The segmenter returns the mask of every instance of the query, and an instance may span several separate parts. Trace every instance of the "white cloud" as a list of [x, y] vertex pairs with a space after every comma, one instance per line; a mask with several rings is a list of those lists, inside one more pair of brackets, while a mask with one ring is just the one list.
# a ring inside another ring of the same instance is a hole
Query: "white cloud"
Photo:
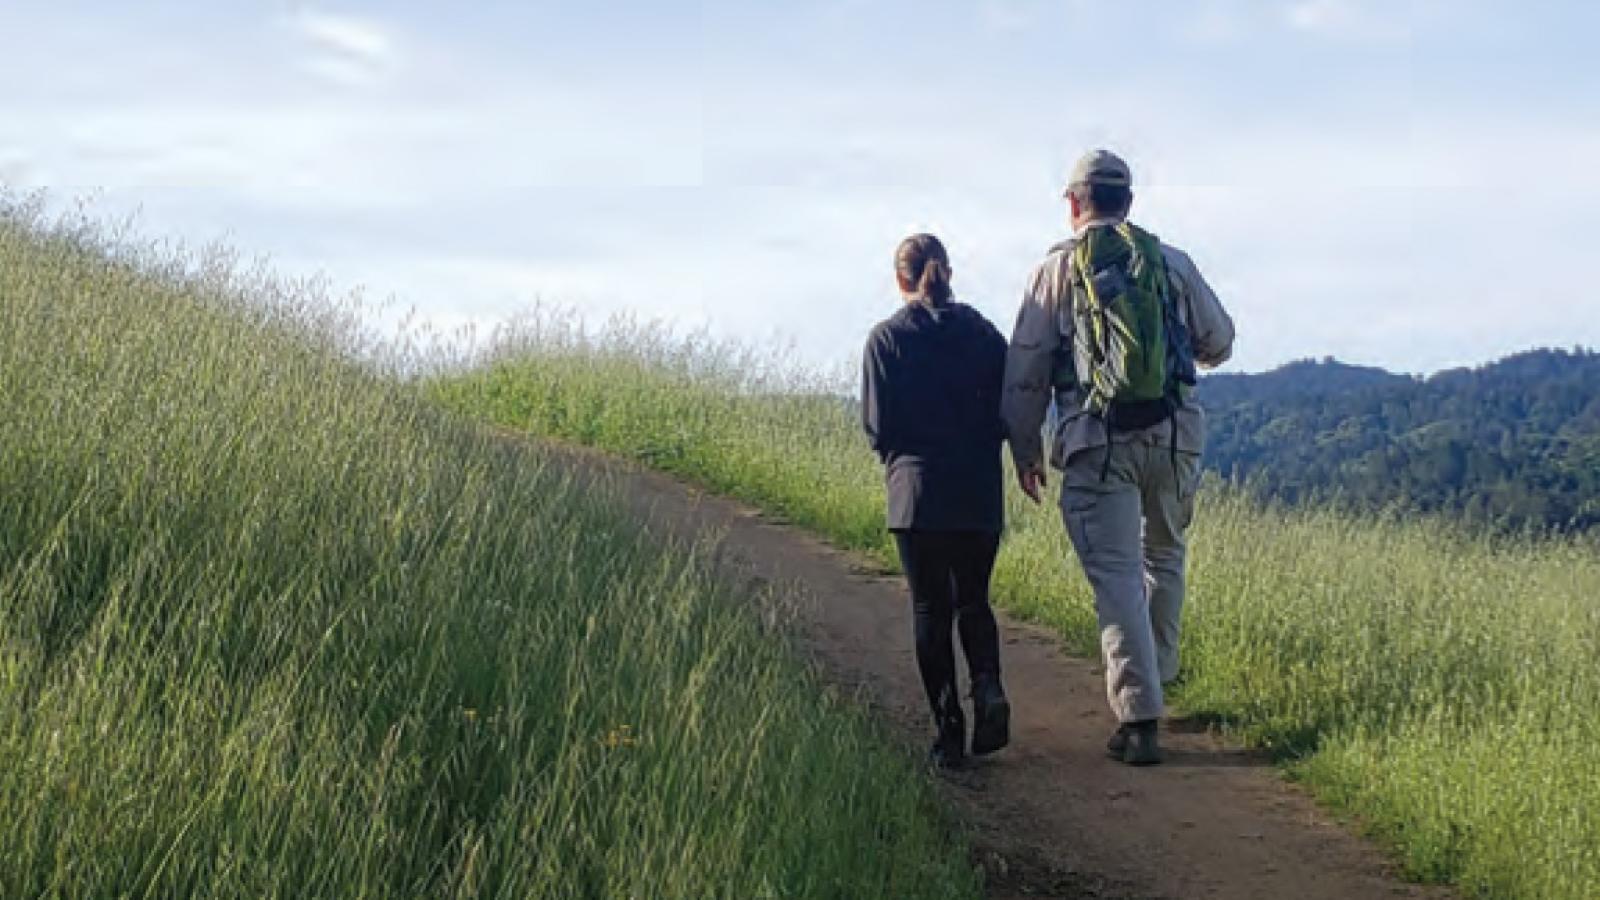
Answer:
[[383, 27], [372, 21], [351, 17], [308, 12], [296, 16], [293, 22], [299, 32], [315, 44], [336, 54], [375, 64], [385, 64], [392, 58], [394, 47], [391, 37]]
[[0, 185], [7, 185], [18, 186], [27, 184], [32, 181], [33, 165], [28, 155], [19, 151], [0, 147]]
[[1179, 31], [1181, 37], [1200, 45], [1216, 45], [1231, 44], [1245, 37], [1251, 28], [1248, 15], [1235, 4], [1211, 1], [1195, 5], [1187, 18], [1182, 21]]
[[1308, 31], [1323, 31], [1345, 24], [1351, 15], [1348, 4], [1339, 0], [1303, 0], [1291, 4], [1286, 8], [1284, 14], [1286, 22], [1292, 27]]
[[[53, 44], [0, 61], [16, 90], [0, 106], [0, 177], [65, 189], [102, 185], [130, 204], [149, 203], [148, 231], [204, 240], [226, 230], [245, 253], [263, 252], [412, 303], [435, 323], [492, 322], [542, 297], [599, 316], [626, 309], [744, 337], [791, 335], [804, 359], [827, 362], [855, 353], [864, 330], [896, 304], [888, 263], [895, 241], [915, 230], [941, 233], [956, 256], [957, 290], [1006, 329], [1028, 270], [1064, 229], [1058, 180], [1079, 149], [1103, 143], [1126, 153], [1140, 181], [1138, 215], [1194, 255], [1241, 320], [1240, 367], [1328, 353], [1415, 370], [1471, 361], [1560, 336], [1600, 343], [1600, 332], [1563, 287], [1598, 227], [1600, 131], [1581, 115], [1552, 115], [1493, 93], [1366, 81], [1373, 34], [1389, 39], [1419, 25], [1427, 0], [1380, 7], [1379, 0], [1203, 0], [1152, 18], [1127, 72], [1061, 65], [1057, 33], [1126, 14], [1121, 8], [1072, 0], [991, 0], [958, 16], [928, 19], [930, 47], [951, 40], [950, 64], [922, 72], [853, 44], [883, 14], [881, 3], [853, 0], [817, 37], [782, 30], [795, 52], [731, 55], [698, 69], [691, 54], [644, 62], [607, 44], [551, 48], [551, 22], [524, 8], [504, 22], [518, 37], [426, 30], [425, 19], [253, 15], [199, 37], [148, 26], [142, 42], [93, 19], [61, 26]], [[1551, 192], [1516, 191], [1516, 228], [1491, 222], [1491, 191], [1504, 159], [1537, 159]], [[82, 85], [27, 78], [53, 54], [85, 59]], [[1196, 65], [1174, 42], [1237, 45], [1243, 54], [1206, 52], [1218, 65]], [[63, 49], [100, 26], [95, 52]], [[1504, 271], [1522, 272], [1526, 291], [1503, 291]], [[907, 104], [906, 83], [927, 87], [927, 104]], [[383, 90], [383, 103], [325, 85]], [[1296, 70], [1309, 44], [1325, 58]], [[1280, 70], [1296, 87], [1257, 81]]]
[[1026, 0], [982, 0], [979, 4], [979, 14], [980, 20], [985, 28], [997, 32], [1009, 32], [1024, 29], [1034, 24], [1040, 12], [1037, 2]]
[[56, 185], [119, 188], [207, 188], [259, 208], [392, 208], [461, 190], [542, 187], [696, 185], [703, 178], [699, 112], [677, 98], [641, 91], [622, 97], [598, 90], [525, 90], [515, 97], [479, 99], [457, 103], [419, 102], [375, 106], [335, 97], [308, 102], [285, 99], [239, 108], [208, 103], [158, 102], [111, 106], [79, 106], [70, 117], [26, 109], [0, 119], [0, 162], [10, 180], [40, 183], [40, 165], [54, 175]]
[[1404, 3], [1373, 4], [1368, 0], [1297, 0], [1284, 8], [1284, 21], [1291, 29], [1328, 37], [1359, 42], [1388, 42], [1410, 37], [1413, 24], [1409, 19], [1412, 4]]
[[298, 68], [320, 80], [338, 86], [350, 88], [368, 88], [383, 83], [385, 72], [351, 59], [334, 56], [313, 56], [299, 60], [297, 64]]
[[287, 24], [311, 47], [312, 54], [299, 62], [302, 69], [341, 86], [350, 87], [365, 87], [378, 83], [397, 67], [399, 56], [394, 38], [386, 27], [374, 21], [361, 18], [308, 11], [304, 11], [292, 17]]
[[1269, 4], [1250, 0], [1198, 0], [1172, 12], [1166, 21], [1179, 40], [1202, 46], [1231, 45], [1254, 39], [1266, 39], [1285, 30], [1324, 40], [1352, 44], [1386, 45], [1406, 41], [1427, 20], [1431, 22], [1439, 18], [1438, 12], [1427, 7], [1424, 0], [1385, 3], [1374, 0], [1291, 0]]

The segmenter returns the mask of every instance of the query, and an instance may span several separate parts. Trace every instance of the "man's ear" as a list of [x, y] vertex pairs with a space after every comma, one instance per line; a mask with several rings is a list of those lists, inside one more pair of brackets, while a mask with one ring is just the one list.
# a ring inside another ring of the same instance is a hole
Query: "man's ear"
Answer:
[[1069, 191], [1067, 194], [1071, 218], [1075, 220], [1079, 217], [1081, 212], [1079, 199], [1075, 192]]

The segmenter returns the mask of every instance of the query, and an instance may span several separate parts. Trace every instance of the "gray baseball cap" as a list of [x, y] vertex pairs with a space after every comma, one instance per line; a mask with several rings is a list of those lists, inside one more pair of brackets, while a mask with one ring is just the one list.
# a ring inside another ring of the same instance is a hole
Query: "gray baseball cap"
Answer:
[[1073, 166], [1068, 181], [1068, 187], [1080, 184], [1095, 184], [1131, 186], [1131, 172], [1125, 161], [1108, 150], [1098, 148], [1088, 152]]

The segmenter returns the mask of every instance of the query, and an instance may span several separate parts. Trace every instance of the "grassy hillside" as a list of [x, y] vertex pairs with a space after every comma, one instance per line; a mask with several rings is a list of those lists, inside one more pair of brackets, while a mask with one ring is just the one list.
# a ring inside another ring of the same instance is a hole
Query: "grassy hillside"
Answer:
[[[241, 271], [219, 256], [189, 259], [100, 239], [92, 225], [44, 223], [34, 208], [8, 201], [0, 211], [0, 810], [0, 897], [975, 897], [979, 880], [930, 798], [927, 779], [848, 705], [829, 699], [743, 598], [717, 583], [695, 547], [654, 547], [608, 503], [607, 491], [573, 484], [540, 453], [441, 411], [378, 367], [349, 361], [364, 344], [349, 318], [302, 286]], [[391, 365], [419, 364], [392, 347]]]
[[[1392, 845], [1417, 877], [1456, 881], [1477, 896], [1580, 900], [1600, 895], [1600, 564], [1592, 544], [1466, 536], [1434, 521], [1350, 517], [1329, 512], [1264, 509], [1231, 492], [1204, 493], [1191, 557], [1192, 597], [1184, 650], [1189, 680], [1178, 701], [1192, 710], [1225, 718], [1243, 735], [1282, 751], [1293, 772]], [[879, 470], [839, 389], [785, 369], [783, 361], [747, 348], [676, 340], [650, 327], [617, 326], [595, 335], [543, 316], [504, 336], [476, 368], [433, 385], [443, 402], [502, 424], [612, 449], [755, 502], [848, 545], [888, 558]], [[1088, 653], [1096, 647], [1090, 594], [1071, 560], [1055, 510], [1026, 508], [1013, 492], [1009, 533], [996, 575], [998, 598], [1011, 611], [1051, 624]]]

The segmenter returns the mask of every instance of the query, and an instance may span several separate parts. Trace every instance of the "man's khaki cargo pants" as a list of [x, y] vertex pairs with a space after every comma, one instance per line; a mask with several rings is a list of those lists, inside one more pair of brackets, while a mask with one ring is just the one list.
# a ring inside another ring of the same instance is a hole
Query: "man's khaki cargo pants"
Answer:
[[1077, 450], [1065, 463], [1061, 504], [1065, 527], [1094, 592], [1110, 706], [1121, 723], [1159, 718], [1164, 710], [1162, 685], [1178, 677], [1180, 620], [1185, 591], [1185, 532], [1192, 519], [1200, 457], [1153, 442], [1147, 435], [1133, 435], [1132, 442], [1112, 444], [1108, 464], [1105, 446]]

